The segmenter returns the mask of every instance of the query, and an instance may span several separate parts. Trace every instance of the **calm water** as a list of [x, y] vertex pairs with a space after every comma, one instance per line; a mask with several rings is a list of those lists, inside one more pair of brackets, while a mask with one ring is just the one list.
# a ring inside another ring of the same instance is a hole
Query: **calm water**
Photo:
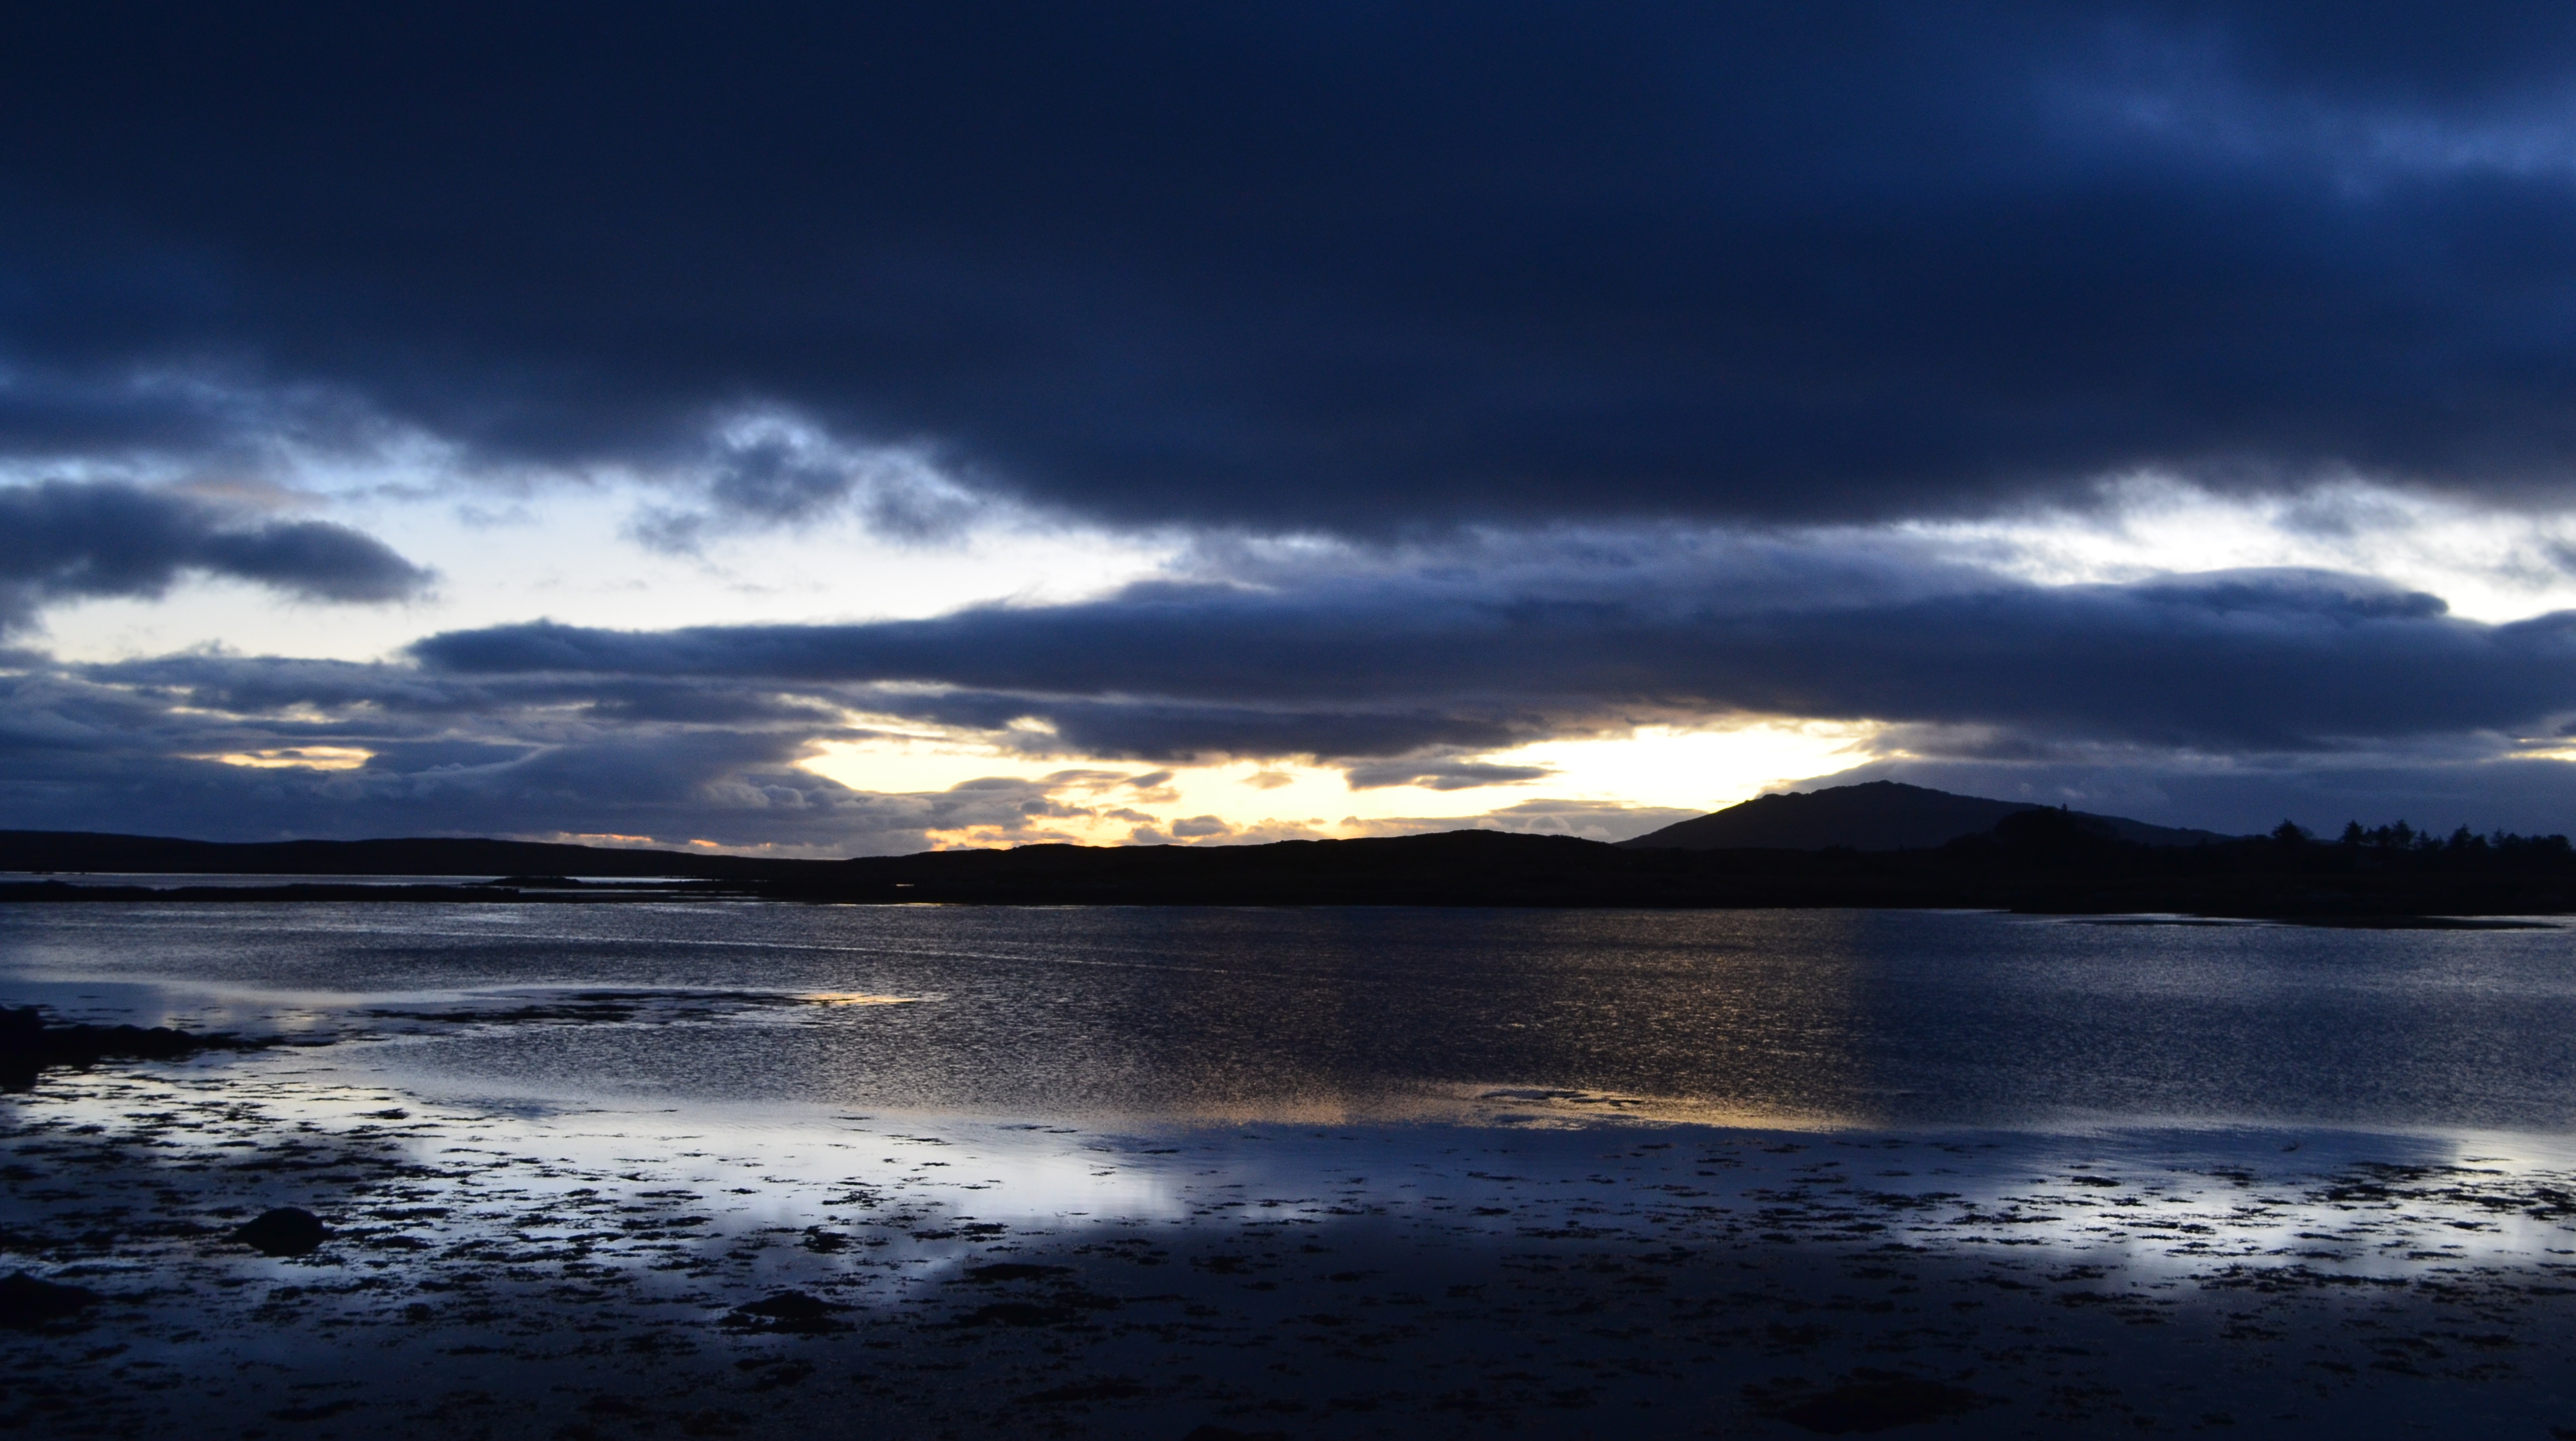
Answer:
[[[2366, 933], [2255, 926], [2107, 925], [1977, 914], [379, 904], [0, 906], [0, 998], [87, 1018], [300, 1034], [330, 1044], [54, 1073], [0, 1107], [0, 1231], [15, 1266], [114, 1296], [57, 1334], [0, 1330], [0, 1369], [107, 1432], [195, 1437], [339, 1418], [374, 1435], [458, 1435], [460, 1407], [497, 1436], [607, 1435], [603, 1416], [785, 1436], [845, 1431], [857, 1403], [890, 1435], [1189, 1435], [1202, 1425], [1324, 1438], [1538, 1436], [1789, 1434], [1760, 1398], [1898, 1371], [1975, 1387], [1982, 1433], [2077, 1437], [2241, 1424], [2262, 1435], [2576, 1434], [2576, 940], [2568, 930]], [[309, 1210], [331, 1233], [313, 1256], [268, 1257], [223, 1235], [278, 1206]], [[819, 1331], [757, 1321], [779, 1303], [826, 1308]]]
[[0, 906], [0, 1002], [46, 1002], [73, 1016], [332, 1034], [360, 1043], [329, 1048], [429, 1094], [810, 1103], [994, 1118], [1118, 1120], [1504, 1118], [1614, 1112], [1670, 1119], [1889, 1127], [2244, 1123], [2576, 1133], [2576, 937], [2567, 931], [2357, 932], [2262, 926], [2105, 925], [1981, 914], [1869, 912], [1633, 913], [1346, 909], [1341, 910], [488, 905]]

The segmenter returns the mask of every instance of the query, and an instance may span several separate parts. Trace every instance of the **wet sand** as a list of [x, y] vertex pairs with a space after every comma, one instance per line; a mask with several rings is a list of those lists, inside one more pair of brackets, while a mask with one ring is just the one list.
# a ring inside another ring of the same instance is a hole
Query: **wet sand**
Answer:
[[[1491, 1092], [1484, 1125], [1276, 1123], [1138, 1128], [764, 1108], [436, 1104], [331, 1063], [332, 1047], [48, 1072], [33, 1092], [0, 1100], [0, 1270], [93, 1292], [96, 1303], [0, 1331], [0, 1426], [40, 1435], [632, 1437], [839, 1433], [896, 1436], [1788, 1436], [1898, 1430], [1906, 1434], [2576, 1435], [2576, 1166], [2550, 1141], [2202, 1129], [2061, 1134], [1797, 1132], [1594, 1118], [1568, 1093]], [[309, 1209], [329, 1230], [310, 1255], [264, 1256], [232, 1232], [273, 1207]]]

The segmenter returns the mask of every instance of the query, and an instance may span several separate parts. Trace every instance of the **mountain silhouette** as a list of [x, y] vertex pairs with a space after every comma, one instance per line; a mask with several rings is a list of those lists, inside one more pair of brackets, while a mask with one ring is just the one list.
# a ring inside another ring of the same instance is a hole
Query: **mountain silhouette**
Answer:
[[[1737, 849], [1816, 850], [1838, 847], [1870, 851], [1928, 848], [1995, 828], [2006, 816], [2056, 807], [1962, 795], [1890, 781], [1876, 781], [1809, 791], [1767, 795], [1706, 815], [1677, 823], [1619, 844], [1632, 849], [1732, 850]], [[2185, 846], [2231, 839], [2216, 832], [2162, 827], [2126, 818], [2065, 812], [2085, 829], [2129, 842], [2160, 846]]]
[[[1619, 846], [1570, 837], [1469, 830], [1423, 835], [1209, 847], [1036, 845], [822, 861], [445, 838], [233, 844], [91, 834], [0, 832], [0, 903], [668, 904], [676, 900], [931, 904], [1716, 908], [1755, 907], [1966, 907], [2070, 915], [2213, 915], [2367, 925], [2535, 925], [2530, 921], [2460, 919], [2576, 914], [2576, 853], [2565, 836], [2478, 835], [2463, 826], [2447, 839], [2394, 825], [2322, 841], [2288, 822], [2265, 836], [2227, 838], [2058, 809], [1879, 783], [1761, 799], [1666, 831]], [[272, 877], [268, 885], [192, 883], [188, 872]], [[1985, 829], [1939, 838], [2001, 812]]]

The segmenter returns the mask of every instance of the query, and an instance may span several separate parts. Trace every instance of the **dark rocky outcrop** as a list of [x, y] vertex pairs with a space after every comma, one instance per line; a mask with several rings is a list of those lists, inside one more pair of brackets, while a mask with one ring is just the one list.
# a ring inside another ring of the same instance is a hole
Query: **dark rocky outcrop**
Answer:
[[22, 1270], [0, 1280], [0, 1326], [16, 1329], [33, 1329], [50, 1322], [70, 1317], [102, 1300], [96, 1293], [79, 1286], [49, 1282], [29, 1275]]
[[130, 1025], [46, 1024], [41, 1007], [0, 1007], [0, 1090], [21, 1091], [31, 1088], [42, 1070], [55, 1066], [87, 1067], [107, 1059], [175, 1060], [209, 1049], [247, 1049], [263, 1044], [224, 1034], [197, 1034], [166, 1027], [143, 1028]]
[[836, 1319], [834, 1313], [848, 1311], [851, 1306], [826, 1301], [800, 1290], [781, 1291], [761, 1300], [737, 1305], [722, 1324], [776, 1333], [813, 1335], [853, 1329], [849, 1323]]
[[330, 1232], [314, 1213], [295, 1207], [272, 1208], [235, 1229], [230, 1237], [271, 1257], [286, 1257], [308, 1255], [319, 1249]]

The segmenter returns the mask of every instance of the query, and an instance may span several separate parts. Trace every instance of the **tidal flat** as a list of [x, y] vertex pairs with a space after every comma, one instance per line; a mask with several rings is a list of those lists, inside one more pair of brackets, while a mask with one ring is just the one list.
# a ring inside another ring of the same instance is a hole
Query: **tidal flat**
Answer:
[[[2576, 1434], [2576, 1147], [2567, 1143], [2562, 932], [2333, 936], [2036, 925], [2004, 918], [1591, 918], [1573, 935], [1541, 917], [1317, 916], [822, 916], [754, 906], [688, 945], [644, 922], [552, 912], [494, 923], [336, 914], [0, 919], [9, 996], [65, 1018], [236, 1030], [264, 1048], [50, 1069], [0, 1104], [0, 1267], [50, 1289], [0, 1298], [0, 1425], [39, 1435], [440, 1436], [1623, 1436]], [[2349, 1043], [2284, 1057], [2260, 1020], [2302, 988], [2390, 1013]], [[2135, 994], [2228, 954], [2247, 964], [2245, 1013], [2137, 1006]], [[1988, 1012], [2036, 982], [2056, 1038], [1944, 1020], [1945, 983]], [[320, 1222], [311, 1249], [264, 1255], [240, 1228], [288, 1207]], [[2127, 1092], [2125, 1111], [2053, 1081], [2061, 1066]], [[1458, 1019], [1446, 1041], [1403, 1039], [1431, 1013]], [[2140, 1059], [2179, 1048], [2199, 1065], [2158, 1073]], [[2304, 1066], [2309, 1093], [2269, 1083]]]

